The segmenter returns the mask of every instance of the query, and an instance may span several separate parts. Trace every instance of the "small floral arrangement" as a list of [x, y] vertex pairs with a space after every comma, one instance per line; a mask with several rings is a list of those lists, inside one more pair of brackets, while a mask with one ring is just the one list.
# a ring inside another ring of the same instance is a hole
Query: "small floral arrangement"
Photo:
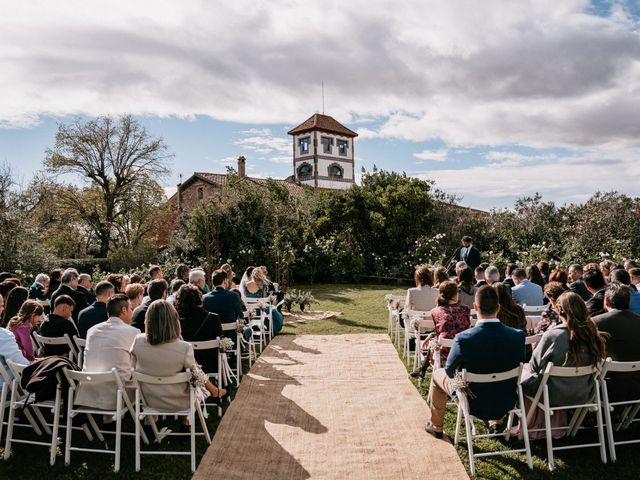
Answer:
[[442, 349], [442, 345], [440, 342], [438, 337], [434, 337], [429, 340], [429, 341], [426, 348], [434, 354], [438, 352]]
[[233, 350], [234, 344], [233, 340], [225, 337], [220, 339], [219, 348], [222, 353], [228, 352]]
[[194, 386], [196, 398], [201, 402], [203, 402], [210, 396], [210, 392], [205, 388], [206, 383], [209, 381], [209, 377], [202, 369], [198, 363], [192, 365], [191, 370], [191, 374], [189, 382], [193, 388]]
[[236, 332], [240, 334], [242, 334], [244, 330], [246, 324], [244, 319], [240, 320], [237, 320], [236, 325]]

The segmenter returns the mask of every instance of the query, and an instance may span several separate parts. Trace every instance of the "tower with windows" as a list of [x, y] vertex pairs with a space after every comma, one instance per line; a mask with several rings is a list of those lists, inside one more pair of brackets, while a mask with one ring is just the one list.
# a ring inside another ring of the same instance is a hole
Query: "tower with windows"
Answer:
[[293, 156], [294, 178], [296, 182], [316, 187], [332, 189], [348, 189], [354, 182], [355, 173], [354, 164], [354, 140], [358, 135], [328, 115], [314, 114], [304, 122], [287, 133], [293, 137]]

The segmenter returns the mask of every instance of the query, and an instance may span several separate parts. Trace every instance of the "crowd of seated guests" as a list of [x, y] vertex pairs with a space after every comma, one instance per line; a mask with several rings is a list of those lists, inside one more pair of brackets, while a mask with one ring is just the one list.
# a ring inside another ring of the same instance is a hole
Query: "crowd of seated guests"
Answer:
[[[427, 431], [440, 438], [447, 394], [451, 393], [454, 373], [463, 368], [472, 373], [485, 373], [507, 371], [524, 361], [523, 384], [526, 395], [534, 396], [546, 366], [551, 362], [557, 366], [594, 366], [609, 356], [615, 361], [640, 361], [640, 293], [637, 288], [640, 283], [640, 270], [634, 261], [629, 260], [622, 266], [609, 261], [584, 265], [574, 264], [565, 269], [559, 266], [552, 268], [547, 261], [521, 267], [510, 263], [504, 271], [505, 277], [500, 281], [499, 269], [483, 263], [473, 272], [463, 261], [456, 264], [454, 281], [441, 282], [439, 290], [433, 287], [433, 271], [426, 265], [417, 266], [415, 273], [416, 286], [408, 289], [405, 309], [430, 311], [436, 327], [433, 336], [440, 338], [456, 338], [450, 352], [440, 348], [442, 369], [433, 372], [434, 388], [431, 407], [431, 420], [424, 426]], [[473, 385], [474, 396], [471, 402], [471, 414], [495, 426], [515, 400], [515, 383], [501, 392], [484, 393], [482, 385]], [[548, 384], [552, 405], [582, 404], [591, 398], [594, 383], [587, 377], [553, 378]], [[607, 379], [612, 402], [640, 397], [640, 372], [633, 377], [610, 374]], [[544, 307], [533, 327], [528, 329], [525, 307]], [[432, 354], [427, 348], [434, 343], [425, 341], [427, 359], [411, 376], [423, 378]], [[463, 320], [464, 313], [471, 306], [478, 317], [474, 328]], [[542, 333], [542, 338], [533, 349], [524, 345], [525, 336]], [[560, 413], [553, 420], [553, 427], [566, 425], [566, 417]], [[539, 427], [541, 418], [536, 412], [529, 428]], [[563, 435], [566, 430], [553, 430], [553, 437]], [[532, 439], [545, 435], [539, 432]]]
[[[194, 350], [190, 342], [206, 341], [226, 336], [236, 342], [237, 321], [244, 321], [244, 298], [263, 298], [271, 301], [273, 296], [281, 295], [269, 280], [265, 266], [253, 268], [242, 293], [237, 285], [240, 281], [227, 263], [211, 275], [212, 290], [207, 283], [205, 270], [180, 264], [176, 269], [170, 292], [160, 266], [150, 266], [146, 283], [139, 275], [109, 274], [94, 286], [91, 276], [72, 269], [56, 269], [47, 274], [38, 274], [29, 288], [23, 287], [20, 280], [8, 274], [1, 274], [0, 319], [4, 328], [0, 328], [0, 364], [5, 367], [8, 359], [24, 365], [50, 355], [68, 356], [75, 344], [74, 337], [85, 339], [83, 370], [92, 372], [117, 370], [129, 394], [132, 388], [131, 369], [154, 376], [170, 376], [198, 364], [204, 372], [213, 373], [218, 371], [218, 351]], [[189, 396], [187, 385], [166, 387], [145, 386], [142, 391], [149, 403], [156, 402], [156, 408], [186, 408]], [[107, 409], [115, 409], [114, 385], [80, 386], [76, 402], [84, 405]], [[44, 337], [58, 338], [68, 336], [71, 344], [45, 344], [40, 351], [34, 351], [33, 331]], [[280, 332], [283, 323], [282, 314], [273, 306], [274, 335]], [[213, 396], [224, 396], [227, 391], [208, 382], [204, 386]], [[243, 334], [245, 340], [249, 340], [253, 331], [246, 325]], [[234, 328], [223, 331], [222, 324], [233, 324]], [[171, 302], [165, 301], [170, 293]]]

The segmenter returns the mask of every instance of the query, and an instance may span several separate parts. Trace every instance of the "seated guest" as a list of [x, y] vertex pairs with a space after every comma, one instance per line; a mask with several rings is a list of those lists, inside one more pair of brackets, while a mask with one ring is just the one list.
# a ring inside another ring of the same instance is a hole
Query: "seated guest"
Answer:
[[515, 284], [512, 278], [512, 274], [515, 269], [518, 268], [516, 264], [512, 263], [509, 263], [506, 268], [505, 271], [505, 278], [503, 282], [502, 283], [512, 289]]
[[[266, 277], [264, 271], [260, 268], [254, 268], [251, 274], [251, 280], [245, 285], [245, 289], [243, 293], [245, 298], [249, 299], [256, 298], [266, 298], [267, 294], [265, 284]], [[273, 320], [273, 332], [274, 336], [279, 334], [284, 324], [284, 319], [281, 312], [269, 306], [267, 308], [271, 313]]]
[[[475, 327], [457, 334], [448, 356], [444, 369], [438, 369], [433, 374], [433, 386], [431, 408], [431, 420], [425, 424], [425, 430], [438, 438], [442, 438], [444, 416], [448, 397], [453, 391], [452, 381], [457, 371], [465, 369], [471, 373], [484, 374], [507, 371], [517, 367], [524, 360], [525, 350], [525, 333], [506, 326], [498, 320], [497, 315], [499, 309], [498, 294], [495, 289], [489, 286], [484, 286], [478, 289], [474, 306], [478, 314], [478, 321]], [[514, 406], [517, 400], [516, 379], [488, 384], [471, 384], [470, 413], [477, 418], [489, 421], [501, 418]]]
[[592, 296], [586, 303], [589, 314], [592, 316], [598, 315], [605, 312], [604, 307], [604, 297], [606, 286], [606, 282], [604, 276], [600, 270], [594, 269], [584, 271], [583, 280], [587, 289], [591, 294]]
[[500, 274], [498, 268], [492, 265], [490, 265], [484, 272], [485, 276], [486, 284], [491, 285], [500, 282]]
[[174, 275], [175, 278], [171, 281], [173, 282], [173, 280], [180, 280], [184, 283], [183, 284], [188, 282], [189, 276], [189, 272], [190, 270], [188, 266], [184, 264], [180, 264], [176, 267]]
[[525, 313], [523, 308], [512, 299], [511, 289], [507, 286], [499, 282], [491, 286], [498, 292], [499, 309], [496, 317], [505, 325], [509, 327], [524, 331], [526, 332], [527, 322]]
[[201, 292], [205, 293], [206, 281], [206, 276], [205, 271], [199, 268], [194, 268], [189, 273], [189, 284], [194, 285], [199, 288]]
[[60, 286], [62, 274], [64, 270], [57, 268], [51, 271], [49, 275], [49, 286], [47, 290], [47, 298], [50, 299], [53, 294], [58, 288]]
[[628, 272], [630, 273], [630, 270], [638, 267], [638, 265], [636, 261], [632, 259], [626, 259], [624, 263], [624, 269]]
[[113, 285], [106, 281], [100, 281], [96, 287], [96, 300], [93, 304], [82, 310], [78, 316], [78, 336], [81, 338], [86, 338], [88, 330], [92, 327], [107, 320], [109, 317], [107, 306], [107, 301], [116, 293]]
[[542, 260], [537, 263], [537, 268], [539, 271], [542, 277], [545, 284], [550, 281], [550, 266], [548, 261]]
[[560, 282], [551, 282], [545, 285], [544, 292], [546, 297], [549, 301], [546, 310], [541, 313], [541, 320], [534, 328], [534, 333], [537, 334], [542, 333], [562, 323], [557, 312], [557, 300], [566, 290]]
[[[181, 329], [177, 312], [174, 307], [169, 304], [164, 300], [157, 300], [152, 302], [148, 309], [145, 321], [145, 333], [136, 336], [131, 349], [135, 371], [156, 377], [172, 376], [189, 369], [193, 369], [196, 362], [192, 345], [181, 339]], [[149, 407], [165, 411], [182, 411], [190, 408], [190, 397], [188, 383], [183, 384], [161, 385], [143, 384], [141, 390]], [[221, 397], [227, 394], [224, 388], [216, 388], [208, 380], [204, 387], [215, 397]], [[165, 280], [154, 280], [157, 282]]]
[[459, 303], [472, 309], [475, 297], [476, 289], [474, 285], [474, 274], [470, 267], [466, 267], [461, 271], [459, 272], [458, 277]]
[[[237, 320], [244, 318], [242, 303], [239, 296], [233, 291], [227, 289], [228, 283], [228, 276], [223, 270], [215, 270], [212, 275], [212, 280], [213, 290], [203, 297], [203, 308], [207, 311], [218, 315], [221, 324], [236, 324]], [[236, 341], [235, 331], [225, 331], [223, 335]], [[249, 340], [251, 333], [251, 329], [247, 326], [243, 331], [243, 335], [246, 340]]]
[[605, 277], [605, 280], [608, 284], [610, 272], [617, 267], [616, 263], [611, 260], [603, 260], [599, 265], [601, 271], [604, 277]]
[[[429, 336], [437, 338], [453, 339], [457, 333], [464, 331], [470, 327], [470, 310], [466, 305], [461, 305], [458, 301], [459, 295], [457, 286], [454, 282], [448, 281], [440, 284], [438, 297], [436, 301], [437, 305], [431, 312], [432, 317], [435, 327], [434, 333]], [[411, 373], [411, 376], [416, 377], [424, 378], [430, 362], [431, 352], [428, 352], [427, 357], [420, 368]], [[449, 348], [441, 348], [439, 353], [441, 362], [441, 366], [445, 364], [449, 352]]]
[[92, 277], [88, 274], [84, 273], [79, 275], [78, 280], [78, 285], [77, 290], [84, 295], [88, 305], [92, 304], [96, 301], [96, 297], [92, 287]]
[[49, 284], [49, 276], [43, 273], [39, 273], [36, 277], [33, 284], [29, 287], [29, 299], [44, 301], [48, 299], [47, 298], [46, 294]]
[[141, 275], [137, 274], [131, 274], [129, 278], [129, 283], [132, 284], [141, 284], [143, 283], [143, 279]]
[[439, 287], [441, 283], [449, 281], [449, 276], [446, 269], [444, 267], [440, 266], [435, 269], [433, 274], [434, 278], [434, 288], [439, 288]]
[[34, 361], [35, 357], [31, 335], [31, 331], [41, 323], [44, 311], [43, 307], [35, 300], [27, 300], [22, 306], [18, 314], [9, 321], [7, 329], [13, 333], [18, 346], [23, 356], [30, 361]]
[[125, 290], [125, 294], [126, 294], [130, 302], [132, 309], [135, 310], [142, 302], [144, 294], [144, 286], [139, 283], [131, 283], [126, 286]]
[[[534, 350], [532, 358], [528, 365], [528, 372], [524, 377], [522, 382], [524, 391], [528, 396], [534, 397], [544, 374], [546, 368], [549, 363], [561, 367], [574, 367], [595, 365], [605, 357], [605, 342], [590, 317], [584, 302], [579, 295], [572, 292], [565, 292], [557, 299], [557, 307], [562, 323], [552, 329], [546, 331]], [[581, 404], [591, 400], [595, 386], [590, 375], [578, 377], [550, 377], [548, 382], [550, 403], [552, 406]]]
[[456, 263], [455, 267], [455, 271], [456, 277], [458, 276], [461, 271], [468, 267], [467, 263], [463, 261], [460, 261]]
[[132, 320], [132, 325], [137, 328], [143, 333], [146, 324], [145, 317], [150, 304], [154, 301], [162, 299], [162, 300], [166, 299], [168, 285], [166, 281], [162, 279], [157, 279], [150, 282], [148, 288], [148, 297], [150, 297], [134, 310]]
[[585, 302], [591, 298], [591, 294], [584, 283], [582, 278], [583, 274], [583, 269], [581, 265], [577, 264], [572, 264], [569, 268], [568, 274], [569, 280], [568, 285], [568, 289], [573, 292], [581, 296]]
[[178, 295], [178, 291], [184, 284], [185, 286], [185, 282], [178, 278], [173, 278], [175, 279], [171, 280], [171, 284], [169, 287], [169, 291], [172, 294], [167, 297], [167, 302], [173, 306], [176, 302], [176, 295]]
[[543, 290], [541, 286], [528, 280], [526, 272], [524, 269], [518, 268], [512, 272], [512, 276], [515, 286], [511, 289], [513, 300], [520, 305], [535, 306], [542, 306], [544, 302]]
[[[616, 282], [612, 282], [605, 291], [604, 305], [606, 313], [595, 316], [593, 320], [599, 331], [606, 333], [606, 355], [615, 361], [632, 362], [640, 360], [640, 352], [638, 348], [640, 341], [640, 315], [629, 310], [631, 288]], [[616, 402], [637, 399], [640, 395], [640, 372], [619, 374], [614, 372], [607, 375], [607, 385], [610, 401]]]
[[0, 318], [0, 322], [3, 327], [6, 327], [10, 319], [17, 315], [24, 302], [28, 299], [29, 292], [25, 287], [19, 286], [14, 286], [6, 297], [4, 304], [4, 309]]
[[546, 283], [538, 268], [536, 264], [532, 264], [526, 267], [526, 272], [527, 278], [530, 282], [539, 285], [542, 289]]
[[[222, 336], [223, 332], [220, 318], [218, 314], [206, 311], [203, 307], [203, 297], [201, 291], [194, 285], [187, 284], [182, 286], [178, 292], [175, 303], [175, 308], [178, 313], [183, 340], [190, 342], [214, 340]], [[212, 350], [195, 350], [195, 358], [205, 372], [210, 373], [216, 373], [218, 370], [217, 348]]]
[[0, 318], [2, 318], [2, 316], [4, 309], [4, 298], [1, 294], [0, 297]]
[[76, 269], [66, 269], [62, 275], [61, 280], [61, 284], [56, 291], [52, 294], [51, 301], [53, 305], [58, 296], [62, 295], [66, 295], [72, 298], [74, 302], [73, 316], [73, 320], [77, 325], [78, 313], [88, 306], [85, 295], [78, 290], [78, 279], [79, 275]]
[[[616, 282], [621, 284], [627, 286], [631, 287], [631, 282], [630, 276], [628, 272], [621, 268], [616, 268], [610, 272], [610, 282]], [[634, 288], [630, 288], [629, 292], [630, 294], [630, 301], [628, 309], [633, 313], [640, 314], [640, 293]]]
[[107, 276], [106, 280], [114, 286], [115, 293], [121, 293], [125, 294], [126, 290], [124, 275], [116, 273], [112, 273]]
[[[76, 327], [72, 319], [73, 311], [75, 307], [75, 302], [69, 295], [58, 295], [54, 302], [54, 310], [40, 326], [40, 335], [53, 338], [62, 337], [67, 334], [72, 341], [74, 335], [78, 335]], [[44, 345], [44, 356], [59, 355], [68, 355], [70, 351], [70, 347], [66, 345]]]
[[431, 311], [436, 305], [436, 301], [439, 291], [433, 287], [433, 276], [431, 271], [427, 265], [418, 265], [414, 273], [414, 279], [416, 286], [407, 290], [404, 310]]
[[629, 271], [631, 284], [631, 288], [640, 291], [639, 287], [640, 283], [640, 268], [631, 268]]
[[485, 279], [485, 268], [482, 266], [477, 266], [474, 271], [475, 279], [476, 280], [475, 285], [476, 287], [480, 287], [487, 284], [486, 280]]
[[[0, 328], [0, 364], [9, 374], [11, 379], [13, 378], [10, 370], [7, 364], [7, 359], [21, 365], [27, 365], [31, 362], [24, 357], [19, 348], [13, 333], [4, 328]], [[0, 374], [0, 390], [2, 387], [5, 379]]]
[[[139, 333], [138, 329], [131, 326], [132, 316], [132, 310], [127, 295], [119, 293], [112, 296], [106, 305], [108, 319], [91, 327], [87, 333], [84, 355], [83, 372], [108, 372], [115, 367], [125, 386], [130, 383], [132, 363], [130, 350], [136, 337]], [[78, 390], [76, 398], [76, 403], [96, 408], [114, 410], [116, 407], [115, 382], [96, 385], [81, 385]], [[108, 282], [100, 282], [96, 288], [97, 292], [101, 284]]]
[[557, 282], [561, 283], [564, 290], [569, 290], [568, 283], [568, 279], [569, 279], [567, 271], [564, 268], [558, 267], [552, 271], [549, 277], [548, 282]]

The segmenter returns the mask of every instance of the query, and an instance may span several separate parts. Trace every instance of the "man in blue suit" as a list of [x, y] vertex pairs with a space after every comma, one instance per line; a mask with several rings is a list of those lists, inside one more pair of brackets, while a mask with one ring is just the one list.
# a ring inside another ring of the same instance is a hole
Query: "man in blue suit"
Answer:
[[102, 281], [97, 284], [95, 291], [96, 295], [96, 301], [91, 305], [80, 312], [78, 316], [78, 325], [77, 323], [79, 337], [85, 339], [88, 331], [92, 327], [107, 320], [109, 317], [107, 310], [107, 302], [115, 293], [113, 285], [107, 281]]
[[[480, 287], [476, 293], [474, 307], [478, 313], [478, 320], [475, 327], [457, 334], [452, 347], [448, 355], [445, 367], [433, 372], [433, 388], [431, 406], [431, 420], [425, 424], [425, 430], [438, 438], [442, 438], [447, 399], [453, 392], [452, 380], [458, 370], [466, 369], [469, 373], [486, 374], [508, 371], [516, 367], [525, 360], [525, 332], [504, 325], [496, 318], [499, 308], [498, 295], [494, 288], [488, 285]], [[493, 420], [500, 419], [515, 405], [517, 398], [516, 379], [499, 382], [469, 385], [474, 397], [470, 399], [470, 413], [477, 418], [484, 420]]]
[[460, 261], [464, 261], [473, 271], [480, 265], [481, 261], [480, 251], [472, 245], [473, 239], [469, 236], [464, 236], [462, 239], [463, 246], [460, 250], [459, 259]]
[[[218, 314], [221, 323], [226, 324], [231, 323], [236, 324], [237, 319], [243, 319], [243, 313], [242, 304], [238, 295], [234, 291], [227, 290], [228, 284], [228, 280], [227, 273], [221, 270], [215, 270], [212, 275], [212, 281], [214, 289], [203, 297], [203, 306], [206, 311]], [[227, 336], [236, 342], [236, 332], [232, 330], [223, 332]], [[247, 326], [248, 335], [251, 336], [251, 331]]]

